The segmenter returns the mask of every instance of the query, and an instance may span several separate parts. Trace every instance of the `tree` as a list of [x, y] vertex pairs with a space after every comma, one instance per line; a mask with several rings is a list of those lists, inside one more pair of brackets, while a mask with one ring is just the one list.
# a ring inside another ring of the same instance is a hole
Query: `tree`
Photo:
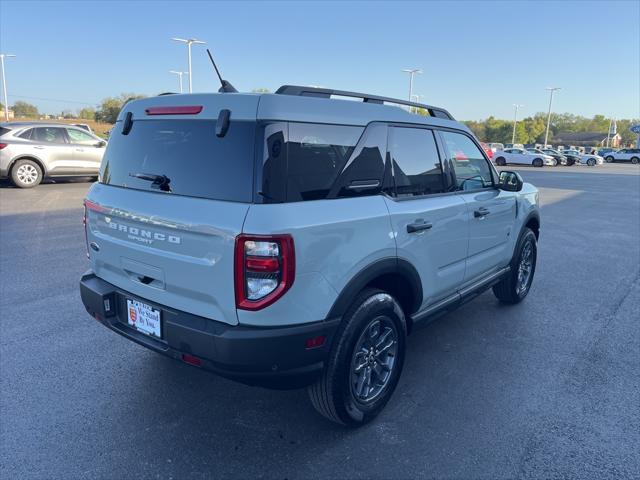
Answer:
[[31, 117], [31, 118], [40, 116], [38, 110], [36, 106], [23, 101], [16, 101], [12, 108], [16, 117]]
[[95, 108], [90, 107], [86, 107], [81, 109], [80, 110], [78, 116], [80, 119], [89, 120], [95, 120], [96, 112]]
[[95, 120], [106, 123], [110, 123], [112, 124], [116, 122], [118, 115], [123, 106], [129, 101], [146, 97], [143, 95], [122, 93], [119, 97], [110, 97], [103, 99], [95, 114]]
[[269, 89], [265, 88], [256, 88], [252, 90], [252, 93], [271, 93]]

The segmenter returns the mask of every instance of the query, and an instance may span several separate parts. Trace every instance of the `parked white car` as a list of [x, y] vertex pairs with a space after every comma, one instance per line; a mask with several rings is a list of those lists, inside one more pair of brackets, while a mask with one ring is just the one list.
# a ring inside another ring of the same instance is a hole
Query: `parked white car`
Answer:
[[640, 163], [640, 149], [629, 148], [623, 149], [617, 151], [613, 151], [606, 154], [605, 158], [608, 163], [621, 161], [630, 162], [634, 164]]
[[573, 155], [579, 158], [580, 163], [590, 166], [600, 165], [604, 163], [604, 158], [596, 154], [591, 154], [581, 153], [576, 150], [565, 150], [563, 153], [567, 155]]
[[520, 148], [511, 148], [496, 152], [493, 159], [496, 165], [501, 166], [509, 164], [532, 165], [536, 167], [542, 167], [543, 165], [554, 166], [556, 165], [556, 161], [552, 156], [535, 152], [531, 152]]

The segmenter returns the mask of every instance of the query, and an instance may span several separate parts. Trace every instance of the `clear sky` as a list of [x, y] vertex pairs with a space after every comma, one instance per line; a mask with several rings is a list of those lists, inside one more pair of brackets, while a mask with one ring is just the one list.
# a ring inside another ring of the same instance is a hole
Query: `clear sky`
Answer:
[[[186, 46], [169, 41], [172, 36], [198, 38], [207, 41], [225, 77], [241, 91], [262, 87], [272, 91], [282, 84], [318, 85], [404, 98], [408, 97], [408, 77], [402, 68], [421, 67], [425, 73], [416, 77], [414, 93], [422, 95], [421, 101], [446, 108], [459, 119], [512, 118], [514, 103], [524, 104], [522, 115], [527, 116], [547, 109], [549, 85], [563, 87], [554, 99], [554, 111], [591, 116], [597, 113], [620, 118], [640, 117], [640, 1], [438, 2], [239, 2], [229, 3], [174, 1], [26, 1], [0, 0], [0, 51], [19, 56], [6, 61], [10, 105], [18, 98], [36, 104], [42, 112], [52, 113], [98, 103], [100, 99], [126, 92], [151, 94], [177, 90], [177, 78], [167, 70], [187, 68]], [[212, 91], [218, 88], [204, 48], [194, 47], [194, 91]]]

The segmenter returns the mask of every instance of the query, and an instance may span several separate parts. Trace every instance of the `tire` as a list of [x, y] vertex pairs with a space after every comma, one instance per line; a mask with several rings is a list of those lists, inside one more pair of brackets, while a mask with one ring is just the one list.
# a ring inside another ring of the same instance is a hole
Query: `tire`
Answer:
[[504, 166], [506, 165], [506, 161], [505, 158], [501, 157], [500, 157], [496, 159], [495, 163], [499, 166]]
[[632, 157], [631, 159], [631, 163], [634, 164], [638, 164], [640, 161], [640, 159], [637, 157]]
[[38, 164], [34, 161], [29, 159], [20, 159], [14, 163], [11, 169], [11, 179], [15, 186], [22, 188], [31, 188], [36, 186], [41, 183], [43, 176], [42, 170]]
[[554, 162], [553, 165], [555, 167], [559, 166], [560, 164], [558, 160], [556, 159], [554, 159], [553, 162]]
[[605, 157], [605, 161], [608, 163], [612, 163], [614, 161], [614, 157], [610, 155]]
[[[511, 304], [516, 304], [522, 301], [527, 295], [531, 286], [535, 272], [537, 253], [537, 241], [535, 235], [531, 229], [525, 228], [520, 237], [512, 259], [510, 264], [511, 270], [506, 277], [493, 287], [493, 293], [502, 303]], [[520, 267], [523, 262], [528, 263], [523, 259], [527, 254], [529, 250], [529, 264], [528, 273], [523, 269], [523, 278], [520, 277]]]
[[[357, 427], [365, 424], [375, 418], [382, 410], [395, 390], [402, 371], [405, 355], [407, 330], [405, 317], [401, 307], [393, 297], [382, 290], [367, 288], [358, 295], [346, 313], [334, 339], [330, 354], [322, 376], [316, 383], [306, 388], [312, 404], [319, 413], [331, 421], [351, 427]], [[385, 340], [396, 339], [377, 355], [373, 353]], [[379, 333], [372, 343], [369, 335]], [[381, 378], [376, 374], [378, 370], [382, 373]], [[375, 378], [381, 379], [376, 385]], [[359, 366], [361, 374], [356, 373]]]
[[573, 166], [575, 163], [575, 159], [567, 159], [567, 166]]
[[596, 160], [592, 158], [591, 158], [587, 160], [587, 165], [590, 166], [595, 166], [596, 164]]
[[538, 158], [537, 158], [533, 160], [532, 165], [535, 167], [543, 167], [544, 164], [543, 163], [542, 159]]

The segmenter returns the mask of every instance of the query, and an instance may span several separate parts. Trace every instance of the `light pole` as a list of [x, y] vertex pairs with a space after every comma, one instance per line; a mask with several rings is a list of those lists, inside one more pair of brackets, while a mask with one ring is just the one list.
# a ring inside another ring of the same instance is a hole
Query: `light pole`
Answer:
[[408, 73], [409, 73], [410, 77], [409, 90], [409, 100], [410, 102], [413, 96], [413, 85], [414, 75], [417, 74], [421, 74], [423, 73], [421, 69], [404, 69], [401, 71]]
[[191, 46], [194, 44], [205, 44], [205, 42], [192, 38], [188, 39], [176, 38], [172, 38], [172, 40], [186, 44], [188, 48], [188, 64], [189, 86], [189, 93], [192, 93], [192, 67]]
[[513, 131], [512, 138], [512, 146], [515, 142], [515, 138], [517, 121], [517, 116], [518, 110], [519, 108], [525, 106], [521, 104], [513, 104], [514, 108], [515, 108], [514, 117]]
[[183, 93], [183, 75], [188, 75], [188, 72], [176, 71], [172, 70], [168, 73], [175, 74], [178, 76], [179, 82], [180, 93]]
[[6, 78], [4, 62], [5, 57], [7, 58], [16, 57], [16, 55], [10, 54], [0, 54], [0, 59], [1, 69], [3, 84], [4, 106], [5, 117], [5, 121], [9, 122], [9, 111], [7, 91], [6, 82]]
[[550, 122], [551, 109], [553, 96], [554, 92], [561, 89], [561, 87], [547, 87], [546, 90], [550, 91], [550, 96], [548, 112], [548, 116], [545, 136], [544, 147], [545, 148], [547, 147], [548, 137]]

